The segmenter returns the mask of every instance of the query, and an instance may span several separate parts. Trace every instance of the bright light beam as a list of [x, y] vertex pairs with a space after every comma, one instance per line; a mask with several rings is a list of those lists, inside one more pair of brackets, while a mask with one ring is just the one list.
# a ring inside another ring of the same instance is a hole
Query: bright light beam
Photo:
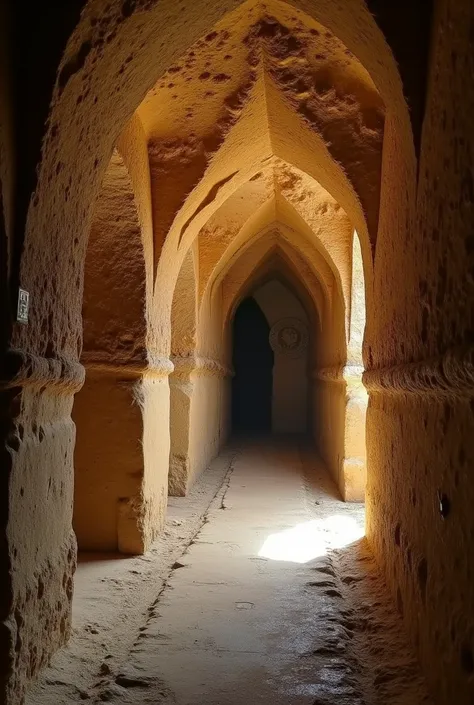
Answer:
[[342, 515], [334, 515], [325, 519], [311, 520], [297, 525], [289, 529], [270, 535], [265, 541], [258, 555], [273, 560], [283, 561], [304, 564], [318, 557], [326, 555], [328, 549], [340, 548], [355, 541], [364, 535], [364, 528], [353, 518]]

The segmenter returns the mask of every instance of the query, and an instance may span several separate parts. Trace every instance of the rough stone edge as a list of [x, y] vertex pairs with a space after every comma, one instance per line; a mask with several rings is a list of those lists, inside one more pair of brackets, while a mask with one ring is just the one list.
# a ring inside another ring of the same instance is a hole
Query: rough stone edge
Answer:
[[355, 379], [361, 379], [365, 369], [359, 365], [336, 365], [329, 367], [321, 368], [313, 370], [312, 376], [313, 378], [324, 382], [343, 383]]
[[451, 349], [441, 356], [412, 363], [405, 363], [395, 366], [364, 371], [363, 366], [353, 365], [339, 365], [313, 370], [312, 377], [323, 382], [344, 383], [350, 379], [361, 378], [366, 389], [370, 394], [407, 395], [420, 395], [449, 396], [469, 399], [474, 397], [474, 346], [465, 346]]
[[85, 378], [85, 367], [76, 360], [65, 356], [57, 357], [45, 357], [26, 352], [18, 349], [9, 349], [5, 355], [2, 366], [1, 383], [2, 389], [11, 389], [17, 387], [36, 387], [40, 389], [44, 387], [52, 388], [67, 394], [76, 393], [83, 385]]
[[233, 370], [220, 362], [211, 358], [195, 356], [174, 356], [170, 359], [174, 367], [174, 375], [179, 377], [193, 374], [227, 377], [233, 376]]
[[131, 378], [143, 376], [152, 377], [166, 377], [173, 372], [174, 366], [170, 359], [165, 357], [161, 358], [156, 358], [149, 362], [145, 360], [134, 360], [112, 361], [105, 357], [101, 357], [96, 353], [93, 355], [85, 355], [81, 358], [85, 368], [89, 371], [102, 374], [116, 375], [117, 374]]
[[441, 356], [427, 360], [367, 371], [363, 375], [363, 382], [369, 394], [408, 395], [414, 395], [423, 396], [428, 395], [464, 398], [474, 398], [474, 347], [466, 346], [451, 349]]
[[67, 356], [49, 357], [40, 356], [17, 349], [9, 349], [2, 362], [0, 389], [11, 389], [21, 387], [36, 387], [39, 391], [43, 388], [65, 394], [76, 394], [84, 384], [86, 371], [96, 372], [113, 375], [118, 374], [132, 378], [144, 375], [152, 377], [164, 377], [170, 375], [174, 369], [173, 363], [167, 358], [156, 358], [151, 364], [144, 361], [125, 361], [121, 363], [113, 363], [104, 358], [84, 356], [83, 363]]

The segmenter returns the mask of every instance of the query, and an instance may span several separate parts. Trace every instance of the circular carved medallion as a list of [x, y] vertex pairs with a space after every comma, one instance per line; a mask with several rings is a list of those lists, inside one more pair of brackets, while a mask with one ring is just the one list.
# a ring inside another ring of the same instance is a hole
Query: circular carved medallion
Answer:
[[270, 330], [270, 344], [273, 350], [277, 354], [292, 357], [299, 357], [303, 355], [307, 348], [308, 342], [308, 329], [304, 322], [296, 318], [285, 318], [276, 322]]

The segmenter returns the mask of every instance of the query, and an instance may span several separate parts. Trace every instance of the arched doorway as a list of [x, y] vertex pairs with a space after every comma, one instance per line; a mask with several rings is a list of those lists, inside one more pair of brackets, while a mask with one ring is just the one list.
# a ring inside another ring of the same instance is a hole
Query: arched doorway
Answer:
[[[39, 245], [34, 247], [29, 241], [24, 249], [25, 256], [22, 262], [22, 276], [25, 280], [27, 286], [38, 292], [37, 301], [34, 308], [36, 320], [32, 320], [33, 325], [18, 338], [18, 347], [23, 344], [29, 352], [31, 349], [34, 353], [52, 355], [60, 354], [64, 352], [73, 357], [74, 351], [74, 336], [77, 335], [78, 305], [79, 296], [74, 296], [74, 286], [70, 285], [76, 281], [75, 273], [79, 268], [74, 260], [80, 260], [80, 250], [78, 246], [76, 259], [70, 254], [74, 251], [73, 243], [80, 244], [82, 223], [87, 223], [88, 204], [91, 200], [88, 189], [94, 187], [94, 168], [99, 174], [101, 161], [108, 152], [114, 137], [114, 130], [118, 132], [122, 117], [130, 114], [137, 96], [143, 94], [145, 85], [151, 85], [151, 76], [147, 69], [142, 80], [140, 76], [139, 65], [146, 65], [151, 72], [151, 63], [132, 57], [129, 65], [124, 59], [126, 54], [131, 50], [129, 41], [124, 41], [121, 32], [128, 31], [129, 26], [136, 30], [135, 19], [129, 18], [130, 9], [122, 14], [119, 7], [116, 12], [120, 17], [120, 25], [117, 33], [110, 32], [107, 38], [109, 44], [102, 49], [102, 42], [88, 41], [84, 42], [81, 38], [81, 31], [85, 32], [84, 36], [90, 37], [89, 24], [87, 28], [79, 27], [76, 39], [72, 40], [58, 76], [57, 89], [57, 98], [51, 103], [54, 107], [54, 112], [48, 122], [51, 135], [45, 143], [45, 154], [48, 154], [51, 145], [57, 145], [53, 150], [51, 146], [51, 158], [45, 159], [39, 172], [38, 191], [32, 205], [32, 214], [29, 220], [27, 236], [30, 240], [37, 237]], [[410, 198], [409, 189], [410, 179], [404, 177], [408, 169], [403, 166], [407, 160], [403, 151], [398, 145], [401, 140], [395, 139], [390, 132], [384, 140], [384, 159], [389, 164], [402, 165], [400, 169], [394, 168], [390, 169], [395, 175], [395, 183], [390, 189], [390, 199], [385, 198], [383, 202], [389, 201], [389, 207], [395, 214], [393, 220], [389, 217], [391, 213], [382, 213], [380, 220], [382, 227], [381, 242], [382, 252], [378, 254], [378, 258], [381, 263], [381, 271], [378, 275], [377, 286], [382, 282], [382, 290], [387, 292], [386, 296], [380, 297], [383, 301], [380, 318], [375, 314], [371, 317], [376, 321], [376, 325], [372, 326], [370, 342], [374, 341], [372, 347], [368, 346], [369, 367], [374, 365], [374, 369], [384, 369], [384, 365], [394, 365], [398, 362], [397, 350], [392, 343], [394, 336], [393, 326], [397, 324], [403, 331], [403, 326], [409, 326], [411, 322], [415, 332], [412, 340], [417, 341], [416, 329], [417, 321], [415, 314], [410, 318], [403, 309], [399, 311], [398, 307], [402, 307], [409, 297], [400, 297], [401, 303], [397, 302], [397, 297], [393, 297], [393, 305], [390, 298], [391, 289], [396, 291], [398, 283], [396, 276], [391, 274], [392, 270], [396, 273], [402, 269], [394, 265], [394, 254], [392, 244], [385, 242], [392, 232], [396, 232], [399, 226], [401, 240], [404, 232], [404, 221], [411, 225], [410, 214], [406, 215], [405, 201]], [[47, 548], [48, 561], [52, 554], [60, 580], [64, 565], [68, 566], [73, 564], [73, 550], [67, 563], [64, 556], [68, 555], [63, 547], [68, 535], [69, 523], [67, 512], [62, 510], [62, 504], [67, 505], [68, 490], [70, 498], [70, 489], [72, 473], [71, 452], [63, 454], [63, 447], [71, 448], [73, 441], [73, 433], [71, 425], [67, 423], [69, 408], [66, 401], [60, 409], [59, 403], [56, 399], [56, 389], [58, 385], [54, 377], [51, 383], [48, 377], [46, 384], [41, 387], [44, 394], [44, 387], [55, 385], [53, 401], [47, 400], [50, 407], [54, 412], [50, 426], [54, 429], [55, 435], [52, 439], [47, 438], [41, 447], [41, 451], [35, 448], [35, 452], [40, 456], [40, 460], [35, 459], [35, 466], [39, 466], [41, 460], [45, 468], [44, 473], [36, 473], [47, 478], [47, 472], [53, 478], [52, 472], [63, 472], [66, 476], [64, 482], [65, 489], [63, 493], [55, 498], [56, 504], [45, 513], [47, 520], [40, 515], [37, 532], [38, 536], [43, 536], [47, 530], [43, 528], [43, 524], [48, 527], [46, 521], [51, 521], [49, 517], [57, 518], [58, 526], [50, 533], [55, 538], [56, 544]], [[374, 36], [374, 41], [365, 41], [365, 50], [364, 45], [359, 48], [363, 61], [377, 75], [377, 82], [384, 83], [383, 78], [389, 72], [386, 67], [388, 63], [385, 53], [390, 53], [389, 47], [384, 45], [382, 35], [378, 42], [374, 32], [368, 35], [365, 31], [361, 33], [360, 28], [365, 26], [364, 13], [359, 17], [354, 14], [354, 21], [348, 21], [344, 13], [338, 12], [332, 21], [328, 21], [328, 25], [337, 36], [339, 27], [340, 33], [346, 40], [352, 49], [359, 53], [357, 43], [353, 37], [352, 31], [365, 38]], [[144, 24], [149, 37], [153, 37], [153, 46], [150, 42], [149, 56], [156, 56], [163, 62], [163, 66], [152, 64], [157, 74], [161, 76], [166, 66], [166, 58], [171, 67], [171, 58], [167, 52], [169, 46], [173, 53], [173, 57], [179, 54], [179, 32], [175, 31], [176, 41], [164, 44], [163, 53], [155, 50], [161, 40], [159, 31], [153, 32], [152, 16]], [[373, 488], [382, 497], [388, 497], [396, 491], [402, 502], [405, 488], [403, 483], [396, 479], [401, 488], [395, 487], [392, 492], [391, 481], [387, 482], [381, 471], [380, 487]], [[203, 4], [203, 13], [198, 13], [194, 7], [194, 15], [199, 25], [196, 29], [188, 28], [185, 36], [188, 43], [191, 37], [204, 35], [204, 31], [208, 31], [206, 27], [206, 12]], [[390, 448], [390, 435], [386, 439], [377, 437], [373, 445], [377, 447], [374, 453], [378, 464], [383, 468], [384, 450], [378, 450], [384, 447], [381, 441], [385, 442], [386, 447]], [[51, 189], [50, 183], [67, 183], [69, 177], [71, 183], [79, 184], [79, 176], [84, 184], [83, 188], [73, 188], [69, 195], [69, 187], [64, 188], [69, 198], [63, 198], [63, 190]], [[176, 7], [176, 14], [180, 19], [174, 20], [171, 12], [169, 22], [164, 23], [161, 16], [155, 19], [158, 28], [165, 25], [167, 33], [172, 32], [173, 22], [179, 22], [179, 26], [184, 26], [182, 16]], [[207, 190], [207, 186], [203, 185], [202, 194], [208, 193], [210, 198], [218, 191], [223, 182], [218, 175], [212, 174], [214, 186], [212, 191]], [[321, 21], [327, 16], [331, 20], [331, 3], [318, 3], [314, 5], [322, 14]], [[58, 274], [54, 282], [54, 287], [48, 286], [41, 288], [41, 277], [48, 281], [47, 275], [51, 271], [57, 270]], [[396, 110], [391, 110], [390, 115], [396, 117], [388, 121], [388, 130], [394, 131], [399, 129], [400, 121]], [[384, 530], [384, 544], [392, 528], [393, 522], [385, 520], [385, 512], [380, 512], [382, 519], [381, 523]], [[44, 334], [42, 340], [35, 344], [34, 335], [39, 331], [44, 330], [48, 315], [50, 316], [48, 338]], [[199, 214], [204, 217], [206, 204], [209, 205], [209, 201], [201, 200], [202, 196], [200, 191], [196, 198], [196, 206], [200, 207]], [[123, 82], [107, 88], [109, 74], [113, 78], [120, 76], [117, 80]], [[66, 376], [64, 369], [69, 370], [67, 367], [58, 365], [55, 358], [50, 364], [48, 369], [52, 368], [54, 364], [62, 370], [59, 374]], [[94, 32], [102, 32], [101, 21], [94, 17]], [[28, 389], [25, 395], [29, 402], [23, 405], [28, 409], [33, 408], [36, 401], [30, 403], [28, 395], [34, 396]], [[59, 257], [60, 260], [64, 260], [64, 267], [57, 266], [53, 269], [53, 257]], [[361, 8], [371, 22], [375, 23], [367, 9], [365, 3], [361, 3]], [[413, 352], [400, 354], [401, 362], [407, 359], [413, 359]], [[42, 568], [41, 564], [42, 556], [39, 544], [37, 561], [40, 568], [35, 567], [35, 571]], [[62, 389], [66, 389], [68, 394], [71, 385], [66, 378], [66, 382], [60, 381]], [[313, 164], [319, 161], [311, 156], [309, 149], [302, 149]], [[82, 90], [86, 80], [91, 81], [91, 88], [86, 91]], [[31, 491], [32, 499], [31, 507], [36, 507], [36, 493]], [[401, 82], [395, 80], [390, 82], [390, 87], [400, 85], [400, 93], [402, 87]], [[183, 217], [175, 219], [179, 226], [188, 217], [184, 214]], [[54, 170], [61, 171], [60, 181], [54, 178]], [[415, 279], [409, 291], [417, 291], [417, 282]], [[390, 434], [397, 424], [387, 424]], [[84, 15], [84, 22], [89, 22], [90, 17], [87, 11]], [[54, 313], [57, 301], [61, 302], [58, 313]], [[19, 504], [23, 512], [25, 509], [26, 499]], [[377, 337], [378, 329], [381, 333], [382, 343], [378, 342]], [[28, 465], [25, 461], [23, 473], [27, 476]], [[23, 460], [23, 455], [19, 461], [15, 456], [13, 461], [19, 465]], [[230, 163], [228, 152], [225, 152], [225, 163]], [[74, 51], [81, 45], [78, 60]], [[385, 262], [389, 262], [388, 273], [383, 269]], [[355, 12], [357, 3], [351, 3], [351, 11]], [[48, 615], [47, 610], [42, 606], [41, 615]], [[312, 28], [313, 36], [320, 36], [320, 33]], [[399, 154], [398, 158], [391, 162], [390, 156]], [[135, 34], [138, 48], [138, 37], [140, 33], [137, 29]], [[417, 239], [413, 236], [413, 247], [417, 246]], [[155, 250], [161, 252], [161, 240]], [[66, 116], [65, 120], [70, 120], [70, 124], [63, 122], [62, 115]], [[158, 295], [162, 296], [162, 288], [157, 287]], [[52, 303], [48, 303], [47, 295], [51, 294]], [[402, 255], [398, 254], [398, 263], [402, 262]], [[192, 204], [191, 213], [198, 213]], [[397, 413], [402, 417], [402, 412], [392, 411], [393, 416]], [[45, 252], [40, 257], [36, 253], [36, 248], [41, 253]], [[58, 462], [51, 462], [51, 458], [59, 458]], [[287, 149], [297, 152], [290, 144]], [[373, 418], [378, 412], [376, 407], [373, 411]], [[212, 16], [212, 21], [217, 20], [215, 12]], [[403, 252], [403, 257], [406, 257], [405, 248], [400, 248]], [[401, 204], [397, 196], [399, 190], [401, 194], [400, 198]], [[15, 466], [15, 474], [17, 479], [18, 471]], [[36, 580], [36, 571], [31, 581]], [[64, 434], [62, 439], [58, 438], [60, 433]], [[393, 477], [397, 479], [397, 473], [392, 473]], [[16, 479], [18, 488], [21, 480]], [[58, 409], [64, 416], [58, 416]], [[346, 150], [353, 154], [356, 150]], [[46, 368], [46, 363], [42, 361], [42, 366]], [[398, 447], [403, 447], [403, 443], [398, 443]], [[277, 140], [264, 140], [270, 143]], [[240, 147], [242, 141], [236, 140]], [[55, 611], [52, 616], [57, 620]], [[28, 622], [24, 629], [27, 633]], [[332, 101], [328, 101], [332, 110]], [[282, 102], [282, 106], [286, 106], [287, 102]], [[142, 7], [137, 12], [143, 13]], [[110, 117], [110, 122], [103, 117]], [[160, 443], [160, 448], [167, 445]], [[384, 333], [387, 329], [391, 335]], [[158, 3], [159, 12], [162, 6]], [[142, 46], [147, 46], [146, 40]], [[71, 109], [75, 104], [77, 109]], [[167, 200], [161, 197], [157, 200]], [[45, 402], [44, 408], [49, 408]], [[61, 423], [56, 422], [61, 417]], [[400, 423], [400, 429], [405, 427]], [[100, 87], [100, 92], [95, 88]], [[341, 121], [338, 114], [337, 120]], [[80, 130], [75, 128], [80, 125]], [[43, 227], [46, 222], [48, 227]], [[75, 285], [78, 290], [80, 285]], [[62, 392], [65, 397], [67, 392]], [[142, 21], [143, 15], [138, 21]], [[361, 134], [357, 129], [357, 135]], [[190, 188], [186, 183], [186, 189]], [[395, 416], [395, 422], [399, 421]], [[79, 76], [82, 71], [83, 77]], [[232, 186], [228, 185], [229, 191]], [[139, 54], [137, 50], [135, 57]], [[98, 107], [94, 108], [96, 102]], [[24, 492], [22, 487], [22, 498]], [[369, 54], [373, 55], [373, 60]], [[187, 107], [183, 100], [183, 105]], [[273, 111], [278, 113], [278, 109]], [[60, 121], [56, 117], [61, 117]], [[21, 232], [21, 227], [17, 229]], [[383, 413], [387, 413], [384, 408]]]
[[272, 393], [274, 356], [269, 341], [269, 325], [259, 305], [252, 296], [243, 300], [236, 311], [233, 324], [233, 360], [234, 374], [232, 389], [232, 424], [234, 432], [259, 433], [271, 432], [272, 423]]
[[[233, 431], [238, 430], [239, 403], [246, 407], [248, 402], [240, 400], [246, 391], [241, 389], [243, 374], [239, 369], [246, 364], [245, 353], [249, 358], [249, 365], [256, 366], [253, 344], [254, 335], [250, 324], [242, 323], [245, 351], [236, 350], [237, 338], [236, 329], [243, 317], [243, 308], [256, 308], [259, 316], [263, 315], [266, 323], [263, 344], [265, 350], [270, 344], [271, 352], [271, 379], [254, 379], [249, 375], [250, 394], [257, 407], [252, 413], [258, 413], [261, 401], [256, 399], [257, 391], [262, 396], [261, 385], [266, 384], [271, 396], [270, 420], [266, 429], [276, 435], [295, 436], [304, 436], [311, 432], [313, 415], [313, 397], [312, 370], [317, 364], [317, 354], [320, 341], [316, 331], [319, 325], [311, 299], [304, 295], [304, 287], [290, 283], [284, 270], [285, 266], [279, 257], [271, 257], [245, 287], [247, 297], [242, 301], [242, 294], [235, 293], [234, 276], [238, 274], [235, 268], [231, 277], [224, 278], [223, 293], [231, 312], [236, 305], [234, 317], [229, 316], [234, 334], [233, 361], [234, 372], [232, 409], [233, 415]], [[245, 417], [240, 426], [249, 427], [249, 422]], [[245, 407], [241, 413], [248, 415]], [[302, 294], [305, 304], [300, 298]]]
[[279, 435], [304, 435], [308, 431], [310, 406], [309, 353], [307, 342], [309, 336], [308, 325], [308, 314], [284, 276], [278, 274], [278, 269], [254, 289], [253, 296], [263, 312], [270, 327], [270, 343], [274, 353], [272, 397], [272, 433]]
[[146, 465], [152, 458], [143, 441], [144, 433], [143, 409], [138, 400], [144, 398], [143, 374], [146, 367], [146, 257], [133, 185], [122, 155], [116, 149], [110, 161], [95, 208], [85, 261], [83, 317], [83, 345], [81, 360], [86, 372], [85, 384], [76, 396], [72, 414], [76, 429], [73, 525], [80, 551], [118, 551], [126, 554], [143, 553], [147, 544], [144, 530], [142, 492]]

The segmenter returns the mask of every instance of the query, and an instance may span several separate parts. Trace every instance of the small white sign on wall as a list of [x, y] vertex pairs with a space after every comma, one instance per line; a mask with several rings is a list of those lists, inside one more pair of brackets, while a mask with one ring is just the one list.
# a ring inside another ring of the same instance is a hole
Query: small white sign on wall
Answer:
[[18, 296], [17, 313], [17, 321], [24, 324], [28, 324], [29, 300], [29, 292], [23, 289], [19, 288]]

